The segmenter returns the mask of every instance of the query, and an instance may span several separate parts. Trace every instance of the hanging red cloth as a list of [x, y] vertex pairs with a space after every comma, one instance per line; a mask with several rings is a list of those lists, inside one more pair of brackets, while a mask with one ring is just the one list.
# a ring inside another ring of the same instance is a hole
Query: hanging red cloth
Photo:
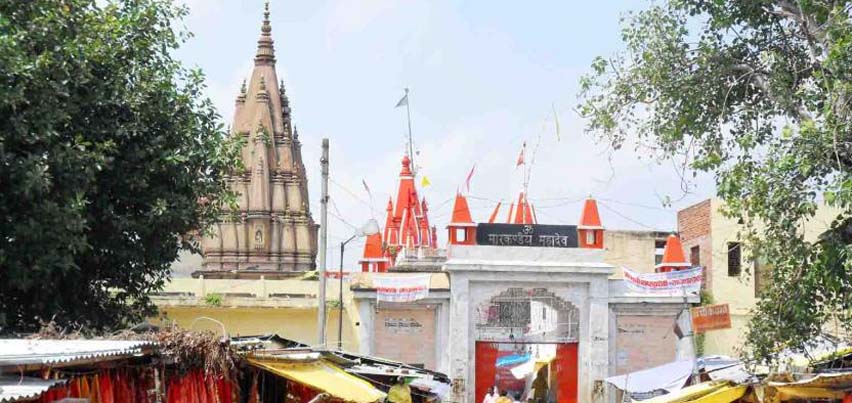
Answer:
[[69, 397], [74, 398], [80, 398], [80, 379], [79, 377], [75, 377], [70, 380], [69, 381]]
[[115, 403], [113, 391], [112, 380], [109, 372], [105, 372], [100, 374], [99, 375], [99, 388], [101, 400], [101, 403]]

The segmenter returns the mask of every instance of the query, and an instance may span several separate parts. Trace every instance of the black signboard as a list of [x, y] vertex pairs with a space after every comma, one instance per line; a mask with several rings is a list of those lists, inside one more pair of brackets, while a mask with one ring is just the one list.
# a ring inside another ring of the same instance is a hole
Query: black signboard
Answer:
[[512, 246], [551, 247], [568, 248], [578, 248], [578, 238], [577, 227], [573, 225], [503, 224], [491, 224], [481, 223], [477, 225], [476, 239], [477, 245]]

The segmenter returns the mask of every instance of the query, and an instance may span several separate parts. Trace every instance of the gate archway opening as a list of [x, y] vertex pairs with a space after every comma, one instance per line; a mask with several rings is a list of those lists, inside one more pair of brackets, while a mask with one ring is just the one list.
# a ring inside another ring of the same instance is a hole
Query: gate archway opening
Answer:
[[486, 393], [495, 386], [501, 391], [507, 391], [515, 400], [539, 402], [555, 401], [562, 402], [577, 402], [579, 318], [579, 308], [544, 288], [511, 287], [476, 307], [475, 335], [476, 339], [475, 396], [477, 402], [482, 401]]

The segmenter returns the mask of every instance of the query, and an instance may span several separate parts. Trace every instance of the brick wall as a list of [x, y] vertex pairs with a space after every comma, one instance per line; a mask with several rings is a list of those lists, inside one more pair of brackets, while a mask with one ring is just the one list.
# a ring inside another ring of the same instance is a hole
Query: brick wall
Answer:
[[436, 363], [435, 358], [435, 310], [423, 308], [419, 309], [381, 309], [376, 313], [375, 322], [375, 356], [411, 364], [422, 364], [428, 369], [435, 370]]
[[712, 206], [710, 198], [701, 202], [686, 208], [678, 212], [678, 231], [684, 247], [684, 253], [690, 261], [693, 255], [692, 251], [694, 247], [698, 247], [698, 263], [705, 268], [704, 275], [704, 289], [712, 289], [712, 248], [711, 225]]
[[678, 212], [678, 231], [682, 241], [688, 241], [706, 235], [710, 235], [711, 217], [711, 200], [709, 199], [686, 208]]
[[624, 374], [665, 364], [675, 360], [677, 337], [673, 331], [675, 316], [657, 315], [619, 315], [616, 319], [616, 338], [615, 367], [616, 375]]

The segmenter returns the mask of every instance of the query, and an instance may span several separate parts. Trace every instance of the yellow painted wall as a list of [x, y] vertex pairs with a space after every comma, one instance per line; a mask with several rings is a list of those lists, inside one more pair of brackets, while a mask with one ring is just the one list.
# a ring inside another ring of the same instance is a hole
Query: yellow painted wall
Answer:
[[[209, 320], [198, 320], [193, 326], [193, 321], [200, 317], [209, 317], [223, 323], [229, 336], [269, 334], [273, 333], [285, 338], [312, 345], [317, 345], [317, 313], [315, 308], [305, 309], [287, 308], [203, 307], [160, 307], [160, 324], [164, 320], [173, 322], [182, 328], [200, 330], [209, 330], [221, 335], [221, 326]], [[348, 351], [358, 351], [358, 343], [353, 322], [344, 311], [343, 330], [344, 349]], [[327, 315], [328, 343], [335, 347], [338, 339], [338, 314], [336, 308]]]
[[626, 267], [638, 272], [645, 273], [653, 273], [655, 270], [655, 245], [656, 237], [654, 232], [648, 231], [605, 230], [604, 233], [604, 262], [613, 265], [616, 269], [610, 278], [619, 279], [623, 278], [623, 274], [622, 267]]
[[[735, 220], [724, 216], [720, 210], [723, 205], [720, 200], [713, 199], [711, 206], [712, 269], [710, 275], [712, 276], [711, 291], [715, 303], [729, 303], [732, 319], [732, 329], [707, 332], [705, 338], [705, 354], [714, 354], [737, 355], [744, 338], [747, 324], [751, 316], [751, 311], [756, 305], [754, 278], [754, 266], [745, 247], [742, 250], [741, 274], [737, 277], [728, 277], [727, 266], [727, 256], [728, 242], [739, 242], [738, 232], [744, 227]], [[829, 226], [834, 217], [838, 214], [839, 210], [821, 206], [814, 218], [807, 222], [803, 228], [807, 239], [812, 240]]]
[[[221, 326], [209, 320], [195, 320], [200, 317], [208, 317], [222, 322], [230, 336], [245, 335], [277, 334], [285, 338], [311, 345], [318, 345], [317, 314], [318, 281], [310, 281], [295, 279], [278, 280], [175, 278], [164, 287], [163, 293], [151, 297], [159, 310], [159, 316], [153, 320], [159, 323], [174, 323], [183, 328], [210, 330], [220, 334]], [[359, 351], [356, 327], [360, 325], [358, 311], [354, 307], [348, 280], [344, 284], [343, 348], [349, 351]], [[329, 306], [327, 316], [327, 342], [330, 347], [336, 346], [338, 341], [338, 308]], [[338, 301], [339, 290], [338, 281], [328, 281], [327, 289], [328, 302]], [[215, 304], [210, 300], [213, 295], [216, 300]]]

